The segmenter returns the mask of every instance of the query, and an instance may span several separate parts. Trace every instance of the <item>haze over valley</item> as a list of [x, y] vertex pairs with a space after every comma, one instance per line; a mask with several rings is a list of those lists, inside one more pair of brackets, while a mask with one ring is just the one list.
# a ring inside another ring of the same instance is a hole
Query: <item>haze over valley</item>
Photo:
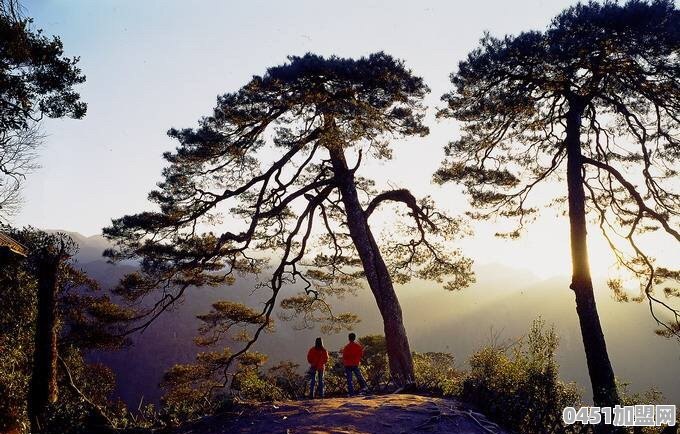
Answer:
[[[561, 276], [545, 279], [537, 277], [527, 270], [512, 269], [498, 263], [474, 266], [478, 282], [460, 292], [449, 292], [431, 283], [416, 281], [400, 288], [399, 292], [407, 329], [415, 352], [439, 351], [453, 353], [459, 366], [465, 366], [467, 357], [482, 346], [494, 342], [501, 344], [511, 342], [526, 332], [531, 321], [539, 316], [556, 327], [561, 339], [558, 354], [561, 377], [567, 381], [575, 381], [583, 388], [585, 397], [590, 395], [584, 354], [568, 276]], [[208, 312], [212, 302], [223, 299], [239, 301], [255, 307], [258, 293], [250, 297], [254, 281], [248, 278], [238, 278], [235, 285], [216, 288], [192, 288], [179, 308], [163, 315], [144, 332], [133, 337], [134, 347], [114, 352], [97, 353], [92, 358], [112, 366], [115, 371], [120, 397], [134, 408], [140, 400], [156, 402], [162, 394], [158, 387], [163, 372], [176, 363], [192, 362], [197, 351], [205, 351], [192, 343], [199, 325], [196, 315]], [[604, 281], [596, 282], [597, 303], [606, 332], [607, 343], [619, 380], [630, 383], [630, 391], [644, 391], [655, 385], [670, 402], [680, 403], [680, 349], [674, 341], [653, 334], [656, 327], [645, 303], [621, 303], [614, 300]], [[318, 330], [299, 330], [297, 322], [277, 320], [275, 332], [260, 339], [253, 348], [271, 356], [270, 361], [289, 360], [304, 366], [306, 351], [318, 334]], [[100, 254], [109, 244], [100, 236], [85, 237], [77, 233], [69, 233], [81, 246], [77, 264], [106, 286], [115, 285], [121, 276], [136, 269], [127, 264], [109, 265]], [[349, 296], [335, 304], [337, 312], [348, 311], [357, 313], [362, 320], [355, 330], [359, 336], [382, 333], [382, 326], [376, 306], [368, 289], [361, 289], [356, 296]], [[330, 350], [340, 349], [346, 340], [345, 331], [335, 335], [323, 336]]]

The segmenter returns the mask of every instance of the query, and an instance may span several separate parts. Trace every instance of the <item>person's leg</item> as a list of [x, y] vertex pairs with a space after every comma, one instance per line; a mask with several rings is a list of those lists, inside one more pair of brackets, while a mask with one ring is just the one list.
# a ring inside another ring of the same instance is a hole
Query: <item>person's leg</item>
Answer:
[[353, 378], [352, 371], [350, 367], [345, 367], [345, 371], [347, 382], [347, 387], [349, 396], [351, 396], [354, 394], [353, 387]]
[[316, 374], [316, 370], [312, 368], [311, 367], [308, 373], [308, 374], [310, 378], [310, 383], [309, 398], [312, 399], [314, 398], [315, 388]]
[[361, 391], [365, 392], [367, 388], [367, 384], [363, 376], [359, 367], [360, 366], [355, 367], [353, 367], [358, 380], [361, 390]]
[[318, 397], [323, 399], [324, 395], [324, 371], [319, 369], [318, 374]]

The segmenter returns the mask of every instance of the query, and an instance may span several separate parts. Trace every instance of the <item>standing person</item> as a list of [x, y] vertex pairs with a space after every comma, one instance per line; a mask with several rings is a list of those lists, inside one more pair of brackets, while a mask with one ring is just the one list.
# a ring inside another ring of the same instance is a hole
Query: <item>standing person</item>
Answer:
[[363, 355], [363, 349], [361, 345], [354, 341], [357, 339], [355, 333], [348, 334], [349, 342], [342, 350], [343, 363], [345, 368], [345, 372], [347, 380], [348, 390], [349, 397], [354, 395], [353, 380], [353, 375], [356, 375], [361, 389], [360, 393], [366, 393], [367, 386], [359, 368], [360, 363]]
[[328, 353], [323, 344], [322, 340], [319, 336], [315, 341], [315, 345], [308, 352], [307, 359], [310, 365], [308, 373], [310, 380], [310, 399], [313, 399], [315, 395], [315, 384], [318, 376], [318, 382], [317, 397], [322, 398], [324, 397], [324, 376], [325, 366], [328, 361]]

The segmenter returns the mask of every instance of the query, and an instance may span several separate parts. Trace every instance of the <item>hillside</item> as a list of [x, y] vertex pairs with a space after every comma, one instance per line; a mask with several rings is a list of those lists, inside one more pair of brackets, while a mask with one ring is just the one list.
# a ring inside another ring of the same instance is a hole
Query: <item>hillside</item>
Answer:
[[[526, 271], [512, 269], [495, 264], [475, 266], [478, 282], [462, 292], [449, 293], [428, 283], [415, 281], [398, 289], [412, 346], [415, 351], [441, 351], [453, 353], [462, 368], [472, 352], [493, 340], [511, 340], [524, 333], [532, 320], [540, 315], [550, 324], [554, 324], [562, 340], [557, 355], [563, 379], [579, 382], [587, 399], [590, 395], [585, 359], [573, 299], [566, 276], [542, 281]], [[207, 312], [212, 302], [222, 299], [238, 300], [255, 307], [263, 293], [251, 294], [254, 280], [240, 277], [234, 286], [214, 288], [193, 288], [188, 292], [186, 300], [175, 310], [164, 315], [143, 333], [135, 336], [133, 346], [118, 352], [94, 354], [92, 358], [112, 366], [117, 376], [120, 397], [135, 408], [141, 399], [147, 402], [157, 401], [161, 393], [157, 386], [163, 372], [175, 363], [190, 362], [199, 349], [192, 344], [198, 325], [195, 315]], [[613, 300], [601, 279], [596, 294], [610, 354], [617, 374], [620, 379], [631, 383], [631, 390], [640, 391], [655, 386], [663, 392], [668, 403], [680, 402], [680, 346], [674, 341], [661, 338], [653, 334], [654, 325], [645, 304], [621, 304]], [[299, 330], [296, 323], [277, 321], [275, 333], [264, 335], [254, 348], [269, 355], [271, 361], [288, 360], [303, 364], [306, 351], [318, 334], [317, 330]], [[82, 247], [78, 259], [82, 267], [106, 286], [114, 285], [122, 275], [135, 269], [128, 265], [111, 266], [102, 260], [101, 253], [107, 242], [100, 236], [89, 237], [73, 234]], [[377, 309], [368, 290], [363, 290], [354, 297], [348, 297], [335, 303], [338, 311], [351, 311], [359, 314], [363, 321], [355, 329], [358, 335], [381, 333], [382, 327]], [[323, 336], [328, 348], [339, 349], [345, 340], [344, 334]]]
[[379, 433], [390, 434], [421, 431], [431, 433], [466, 434], [503, 434], [507, 432], [487, 420], [484, 416], [458, 401], [404, 394], [347, 398], [334, 398], [319, 400], [293, 401], [271, 404], [262, 404], [250, 409], [228, 414], [206, 418], [183, 427], [173, 434], [278, 433], [290, 434], [301, 433], [325, 434], [330, 433], [360, 434], [365, 433]]

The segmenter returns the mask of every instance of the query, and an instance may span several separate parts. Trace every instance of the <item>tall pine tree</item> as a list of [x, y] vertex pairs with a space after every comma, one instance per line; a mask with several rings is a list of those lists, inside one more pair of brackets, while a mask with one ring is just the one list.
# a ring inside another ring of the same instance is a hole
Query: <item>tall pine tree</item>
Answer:
[[[455, 89], [442, 98], [448, 105], [439, 115], [462, 121], [462, 137], [446, 146], [447, 159], [434, 178], [440, 182], [454, 181], [464, 184], [481, 216], [501, 215], [519, 218], [520, 227], [538, 208], [527, 205], [536, 186], [554, 178], [565, 183], [571, 236], [572, 283], [596, 406], [612, 406], [620, 402], [595, 301], [589, 263], [586, 232], [588, 212], [596, 218], [622, 266], [642, 278], [642, 293], [664, 332], [671, 334], [680, 332], [678, 312], [664, 298], [680, 294], [670, 287], [663, 296], [655, 293], [656, 285], [677, 283], [678, 273], [657, 266], [639, 245], [640, 234], [658, 229], [679, 241], [678, 224], [680, 197], [675, 180], [680, 150], [680, 13], [671, 0], [633, 1], [623, 4], [613, 2], [577, 4], [557, 16], [545, 31], [533, 31], [498, 39], [487, 34], [450, 77]], [[658, 314], [658, 308], [665, 309], [664, 315]]]
[[[333, 313], [328, 298], [355, 289], [366, 279], [383, 319], [391, 372], [397, 385], [413, 382], [413, 361], [394, 284], [415, 276], [437, 280], [448, 279], [448, 288], [461, 288], [471, 281], [470, 261], [442, 242], [463, 233], [461, 222], [436, 210], [429, 199], [417, 200], [406, 188], [377, 192], [372, 180], [358, 176], [365, 158], [390, 159], [389, 138], [427, 135], [421, 103], [428, 88], [400, 62], [381, 52], [357, 60], [311, 55], [290, 58], [288, 64], [268, 69], [264, 76], [256, 76], [238, 91], [220, 96], [213, 114], [202, 119], [197, 129], [171, 130], [169, 134], [181, 143], [175, 152], [164, 155], [170, 164], [164, 171], [164, 180], [149, 197], [161, 207], [158, 212], [147, 212], [116, 219], [104, 234], [117, 242], [117, 249], [108, 253], [115, 259], [141, 258], [142, 272], [123, 280], [120, 291], [134, 298], [160, 287], [161, 296], [141, 328], [180, 298], [188, 286], [217, 285], [230, 281], [234, 273], [262, 271], [265, 262], [257, 251], [268, 252], [274, 262], [259, 287], [268, 289], [271, 295], [261, 310], [244, 316], [244, 307], [228, 303], [216, 304], [208, 325], [213, 343], [239, 322], [257, 326], [245, 347], [228, 358], [224, 365], [245, 352], [267, 327], [283, 286], [298, 282], [303, 288], [302, 294], [282, 301], [288, 313], [324, 323], [328, 329], [354, 324], [354, 315]], [[379, 246], [368, 221], [376, 209], [391, 201], [407, 214], [401, 220], [405, 235]], [[236, 222], [218, 233], [220, 214], [229, 211]]]

